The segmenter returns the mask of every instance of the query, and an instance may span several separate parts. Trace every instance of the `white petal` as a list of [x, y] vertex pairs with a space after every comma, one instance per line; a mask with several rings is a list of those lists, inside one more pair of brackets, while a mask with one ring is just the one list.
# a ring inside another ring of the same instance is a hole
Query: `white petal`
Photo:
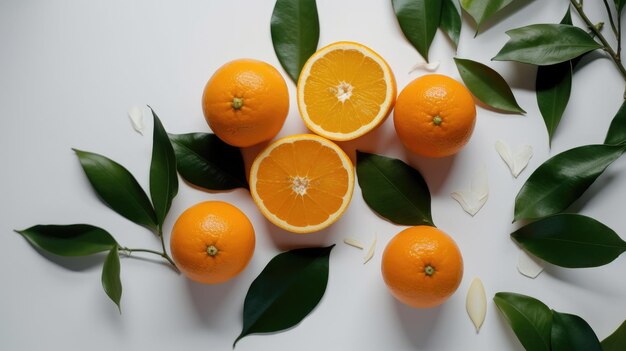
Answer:
[[364, 248], [363, 244], [355, 239], [349, 238], [345, 238], [344, 241], [345, 244], [349, 245], [362, 250]]
[[533, 155], [533, 151], [532, 146], [528, 145], [524, 145], [518, 150], [514, 154], [511, 150], [505, 143], [500, 140], [499, 139], [496, 143], [495, 147], [498, 153], [510, 169], [512, 175], [517, 178], [521, 172], [525, 169], [529, 161]]
[[412, 67], [409, 73], [413, 72], [417, 70], [424, 70], [430, 72], [436, 72], [440, 65], [440, 61], [433, 61], [429, 63], [425, 62], [422, 62], [418, 63]]
[[375, 247], [377, 242], [377, 237], [375, 233], [373, 241], [369, 248], [367, 253], [364, 259], [364, 264], [366, 264], [373, 256], [375, 251]]
[[476, 329], [477, 334], [484, 321], [486, 314], [487, 304], [485, 291], [482, 282], [479, 278], [474, 278], [471, 284], [466, 297], [466, 307], [468, 314]]
[[143, 135], [144, 124], [143, 123], [143, 107], [141, 106], [137, 106], [135, 105], [130, 108], [128, 112], [128, 115], [131, 121], [132, 127], [133, 125], [134, 130]]
[[533, 155], [533, 150], [531, 145], [525, 145], [519, 150], [515, 153], [514, 158], [514, 165], [513, 175], [516, 179], [521, 172], [525, 169]]
[[537, 277], [544, 269], [542, 260], [536, 257], [529, 255], [524, 249], [520, 249], [518, 257], [518, 262], [517, 267], [519, 272], [525, 276], [533, 279]]
[[451, 193], [451, 197], [456, 200], [467, 213], [473, 216], [482, 208], [487, 201], [489, 192], [488, 187], [488, 182], [486, 169], [484, 166], [477, 170], [471, 179], [470, 190], [468, 191], [456, 191]]

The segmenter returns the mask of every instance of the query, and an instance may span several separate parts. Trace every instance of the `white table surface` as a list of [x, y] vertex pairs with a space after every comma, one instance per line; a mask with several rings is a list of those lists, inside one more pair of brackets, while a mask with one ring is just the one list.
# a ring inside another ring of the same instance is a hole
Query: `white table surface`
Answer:
[[[508, 236], [518, 225], [511, 224], [514, 198], [527, 176], [551, 155], [581, 144], [601, 143], [612, 118], [621, 103], [624, 82], [609, 59], [596, 59], [575, 73], [571, 102], [549, 150], [545, 126], [537, 108], [534, 92], [535, 67], [490, 60], [508, 39], [503, 31], [533, 23], [559, 22], [569, 1], [517, 1], [515, 17], [492, 19], [475, 39], [473, 21], [466, 15], [458, 56], [489, 64], [506, 78], [527, 115], [503, 115], [478, 106], [477, 126], [470, 142], [456, 158], [426, 159], [408, 154], [396, 138], [391, 117], [376, 131], [353, 142], [340, 143], [354, 161], [356, 148], [402, 159], [421, 170], [432, 192], [432, 210], [435, 223], [455, 238], [465, 258], [465, 274], [458, 292], [441, 307], [423, 310], [412, 309], [396, 302], [387, 291], [380, 273], [381, 251], [392, 236], [403, 229], [378, 217], [366, 205], [357, 186], [349, 209], [340, 221], [320, 233], [303, 236], [286, 233], [265, 220], [244, 190], [219, 193], [201, 192], [183, 183], [165, 224], [166, 237], [179, 213], [195, 203], [208, 199], [229, 201], [244, 211], [255, 225], [257, 245], [253, 259], [242, 274], [228, 283], [215, 286], [196, 284], [158, 264], [134, 258], [122, 258], [122, 315], [101, 289], [100, 276], [101, 258], [70, 260], [40, 254], [12, 230], [39, 224], [89, 223], [106, 228], [125, 246], [159, 249], [158, 241], [151, 233], [114, 213], [98, 200], [88, 184], [71, 147], [102, 153], [126, 166], [147, 189], [152, 123], [147, 117], [144, 137], [132, 130], [126, 111], [135, 104], [152, 105], [170, 133], [210, 132], [201, 114], [201, 91], [213, 71], [229, 60], [246, 57], [263, 60], [277, 67], [288, 81], [291, 109], [280, 136], [307, 131], [297, 113], [294, 84], [288, 80], [273, 51], [269, 26], [274, 1], [126, 1], [2, 1], [0, 5], [0, 158], [3, 167], [0, 176], [0, 350], [228, 350], [241, 329], [243, 301], [249, 285], [273, 256], [289, 248], [338, 243], [331, 256], [329, 284], [322, 302], [301, 324], [285, 332], [245, 337], [236, 350], [523, 350], [490, 298], [498, 291], [512, 291], [537, 297], [556, 310], [581, 315], [603, 339], [626, 318], [626, 262], [623, 257], [604, 267], [574, 270], [550, 266], [534, 281], [516, 272], [518, 248]], [[424, 72], [408, 73], [420, 57], [401, 33], [389, 1], [318, 0], [321, 33], [319, 47], [341, 39], [361, 42], [380, 53], [394, 69], [399, 89]], [[626, 238], [626, 218], [623, 213], [626, 190], [626, 159], [619, 159], [571, 209], [602, 221]], [[483, 209], [472, 219], [450, 196], [451, 191], [468, 188], [471, 174], [483, 164], [488, 170], [490, 197]], [[488, 295], [488, 316], [477, 335], [465, 311], [465, 295], [473, 277], [481, 277]], [[526, 170], [515, 180], [493, 148], [499, 138], [514, 147], [532, 144], [535, 154]], [[431, 59], [442, 62], [438, 72], [459, 79], [449, 40], [439, 31], [432, 46]], [[363, 266], [363, 252], [341, 243], [345, 237], [354, 237], [368, 244], [376, 233], [379, 237], [375, 257]], [[590, 17], [600, 19], [604, 12], [589, 1]], [[244, 151], [248, 164], [260, 149], [254, 148]]]

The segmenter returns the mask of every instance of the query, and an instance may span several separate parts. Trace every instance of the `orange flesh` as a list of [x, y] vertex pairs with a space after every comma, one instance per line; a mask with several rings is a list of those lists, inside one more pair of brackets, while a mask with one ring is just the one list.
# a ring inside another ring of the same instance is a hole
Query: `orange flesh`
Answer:
[[[288, 143], [277, 146], [260, 164], [258, 168], [256, 189], [259, 197], [268, 211], [290, 224], [301, 227], [320, 224], [340, 209], [345, 195], [348, 191], [349, 176], [340, 159], [335, 151], [317, 142], [308, 140], [300, 140], [292, 143]], [[310, 157], [300, 157], [296, 155], [310, 155]]]
[[385, 100], [387, 92], [387, 86], [382, 68], [375, 61], [356, 50], [335, 50], [320, 58], [312, 65], [309, 76], [304, 87], [304, 101], [310, 119], [324, 129], [342, 133], [352, 133], [364, 125], [370, 124], [380, 112], [381, 106]]

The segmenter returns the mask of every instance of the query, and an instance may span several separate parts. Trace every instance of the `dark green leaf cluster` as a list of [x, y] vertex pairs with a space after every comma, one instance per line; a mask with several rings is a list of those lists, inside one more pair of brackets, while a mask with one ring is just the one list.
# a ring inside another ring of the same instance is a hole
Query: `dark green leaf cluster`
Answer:
[[576, 315], [558, 312], [549, 308], [542, 302], [532, 297], [514, 293], [500, 292], [494, 296], [494, 301], [520, 342], [526, 350], [539, 351], [603, 351], [623, 350], [626, 346], [626, 321], [615, 332], [601, 343], [593, 330], [585, 320]]

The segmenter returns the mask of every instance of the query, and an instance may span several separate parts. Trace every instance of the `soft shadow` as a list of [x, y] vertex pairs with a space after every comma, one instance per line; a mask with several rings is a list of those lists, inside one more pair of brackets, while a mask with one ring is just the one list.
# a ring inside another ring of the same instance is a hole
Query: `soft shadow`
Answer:
[[58, 256], [39, 249], [35, 247], [33, 247], [39, 254], [50, 262], [69, 270], [76, 272], [86, 271], [98, 266], [102, 266], [105, 258], [104, 254], [98, 254], [86, 256], [78, 257], [68, 257]]
[[612, 173], [604, 173], [601, 177], [601, 181], [596, 181], [584, 192], [582, 196], [571, 205], [567, 208], [566, 212], [577, 213], [581, 212], [587, 204], [591, 202], [595, 198], [602, 192], [606, 189], [610, 188], [610, 184], [615, 181], [616, 175]]
[[536, 79], [529, 79], [529, 77], [536, 77], [537, 73], [537, 66], [521, 63], [515, 62], [510, 63], [515, 66], [515, 69], [510, 72], [507, 77], [507, 80], [510, 87], [515, 89], [528, 91], [532, 92], [536, 91], [535, 83]]
[[445, 304], [433, 308], [423, 309], [413, 308], [403, 304], [394, 299], [394, 306], [402, 325], [404, 331], [407, 337], [416, 348], [420, 349], [427, 348], [430, 342], [430, 338], [433, 334], [442, 311], [445, 307]]
[[451, 156], [440, 158], [429, 158], [416, 155], [405, 149], [405, 159], [407, 159], [409, 164], [420, 172], [428, 185], [429, 190], [431, 194], [439, 194], [447, 179], [453, 166], [457, 156], [456, 154]]
[[[350, 141], [336, 142], [336, 144], [342, 148], [351, 159], [356, 166], [356, 150], [384, 155], [387, 153], [388, 147], [391, 148], [396, 143], [397, 139], [395, 132], [391, 133], [386, 133], [384, 130], [386, 122], [384, 122], [375, 129], [360, 137]], [[391, 115], [388, 120], [392, 118]]]
[[581, 57], [580, 61], [576, 63], [576, 65], [572, 68], [574, 69], [574, 73], [579, 71], [586, 67], [589, 64], [594, 61], [598, 59], [609, 59], [609, 55], [608, 57], [604, 52], [599, 50], [595, 50], [586, 54]]
[[219, 284], [204, 284], [195, 282], [189, 279], [185, 279], [196, 313], [200, 321], [209, 326], [220, 323], [218, 310], [224, 307], [223, 302], [232, 291], [235, 286], [237, 285], [236, 278], [227, 282]]
[[304, 234], [298, 234], [289, 232], [278, 227], [267, 220], [263, 220], [266, 226], [266, 232], [276, 248], [281, 251], [286, 251], [298, 248], [309, 247], [317, 247], [328, 246], [332, 244], [330, 237], [333, 235], [333, 229], [334, 224], [327, 228], [314, 233]]
[[580, 287], [586, 290], [592, 291], [599, 295], [619, 297], [624, 294], [618, 289], [613, 289], [607, 284], [606, 279], [604, 279], [599, 276], [588, 274], [584, 274], [595, 268], [567, 268], [561, 267], [545, 262], [543, 274], [547, 274], [553, 278], [569, 285]]
[[[489, 19], [482, 23], [479, 29], [478, 35], [488, 30], [492, 27], [498, 24], [511, 16], [516, 12], [532, 3], [535, 0], [517, 0], [496, 13]], [[465, 17], [464, 22], [469, 23], [471, 28], [473, 32], [476, 32], [477, 25], [473, 19], [469, 15], [466, 11], [462, 11]]]

